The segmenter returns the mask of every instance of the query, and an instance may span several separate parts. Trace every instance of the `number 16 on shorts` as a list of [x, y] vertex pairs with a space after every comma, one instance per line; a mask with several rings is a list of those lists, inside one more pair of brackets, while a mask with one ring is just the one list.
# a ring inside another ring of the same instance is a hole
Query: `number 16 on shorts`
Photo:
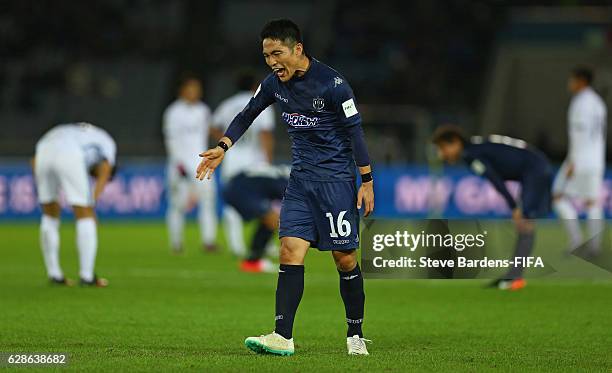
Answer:
[[348, 237], [351, 233], [351, 226], [350, 222], [343, 219], [347, 211], [343, 210], [344, 211], [340, 211], [335, 221], [332, 213], [327, 211], [326, 216], [329, 220], [330, 226], [330, 237], [334, 238], [343, 237]]

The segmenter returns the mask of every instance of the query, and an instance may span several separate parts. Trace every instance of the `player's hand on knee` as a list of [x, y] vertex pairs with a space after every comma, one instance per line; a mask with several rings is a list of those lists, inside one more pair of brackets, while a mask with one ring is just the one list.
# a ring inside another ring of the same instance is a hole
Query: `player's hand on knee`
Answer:
[[361, 209], [362, 204], [364, 207], [364, 218], [370, 215], [374, 208], [374, 199], [373, 184], [373, 180], [362, 184], [359, 189], [357, 199], [357, 208]]

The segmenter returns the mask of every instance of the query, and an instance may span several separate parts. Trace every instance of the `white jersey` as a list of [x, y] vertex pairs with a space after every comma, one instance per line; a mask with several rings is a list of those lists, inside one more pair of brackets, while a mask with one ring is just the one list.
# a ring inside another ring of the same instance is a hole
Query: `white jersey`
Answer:
[[103, 160], [107, 160], [113, 166], [116, 160], [116, 145], [113, 139], [105, 130], [88, 123], [74, 123], [72, 124], [62, 124], [55, 127], [50, 130], [38, 141], [36, 146], [37, 150], [42, 146], [56, 144], [58, 151], [74, 147], [78, 148], [82, 151], [87, 168], [90, 168]]
[[211, 115], [209, 107], [201, 102], [191, 104], [182, 99], [178, 99], [168, 106], [163, 115], [163, 131], [166, 148], [170, 163], [181, 164], [189, 170], [195, 170], [200, 159], [197, 155], [206, 150], [208, 145], [209, 129]]
[[[261, 131], [272, 131], [274, 128], [274, 113], [273, 108], [269, 107], [259, 114], [259, 115], [237, 143], [232, 145], [231, 149], [227, 152], [222, 165], [222, 179], [227, 180], [239, 173], [255, 165], [269, 163], [261, 145], [260, 138]], [[242, 91], [222, 101], [219, 106], [215, 111], [213, 117], [213, 126], [222, 130], [226, 131], [234, 117], [242, 111], [254, 94], [249, 91]]]
[[569, 106], [568, 113], [568, 124], [569, 148], [567, 160], [573, 163], [576, 169], [591, 170], [602, 171], [605, 167], [607, 112], [605, 104], [598, 94], [591, 88], [587, 87], [573, 97]]
[[60, 191], [62, 189], [67, 202], [73, 206], [91, 206], [95, 203], [89, 182], [89, 170], [94, 166], [105, 160], [114, 166], [116, 161], [116, 144], [109, 134], [102, 129], [87, 123], [75, 123], [58, 125], [47, 132], [36, 144], [35, 176], [39, 202], [43, 204], [59, 201]]

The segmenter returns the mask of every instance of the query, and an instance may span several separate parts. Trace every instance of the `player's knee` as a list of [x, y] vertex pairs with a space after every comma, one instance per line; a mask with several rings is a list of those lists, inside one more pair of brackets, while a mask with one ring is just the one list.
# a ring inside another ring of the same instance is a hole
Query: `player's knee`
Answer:
[[589, 208], [594, 206], [595, 205], [595, 201], [591, 199], [586, 199], [584, 203], [584, 207], [588, 209]]
[[304, 249], [302, 242], [297, 242], [293, 240], [282, 237], [279, 258], [281, 264], [298, 265], [304, 265], [304, 257], [308, 247], [307, 245]]
[[299, 265], [303, 264], [303, 258], [300, 257], [297, 253], [286, 246], [281, 246], [279, 257], [280, 264]]
[[73, 206], [73, 208], [74, 214], [76, 219], [81, 219], [90, 218], [94, 217], [95, 213], [93, 208], [88, 206]]
[[334, 259], [338, 270], [343, 272], [347, 272], [351, 271], [356, 267], [357, 263], [356, 255], [354, 250], [349, 253], [343, 252], [334, 252]]
[[41, 207], [43, 214], [49, 216], [56, 218], [59, 218], [61, 211], [60, 205], [56, 202], [52, 202], [50, 203], [42, 204]]
[[522, 234], [530, 234], [534, 232], [535, 230], [535, 222], [532, 220], [525, 220], [522, 224], [518, 226], [518, 232]]

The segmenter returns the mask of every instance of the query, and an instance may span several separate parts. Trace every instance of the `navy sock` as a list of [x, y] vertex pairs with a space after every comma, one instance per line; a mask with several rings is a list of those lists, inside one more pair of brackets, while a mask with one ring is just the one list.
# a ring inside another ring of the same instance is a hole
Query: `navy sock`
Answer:
[[304, 286], [304, 265], [291, 265], [281, 264], [280, 267], [277, 287], [276, 291], [275, 332], [288, 339], [292, 338], [292, 332], [295, 315], [303, 294]]
[[261, 259], [264, 255], [265, 247], [273, 233], [274, 232], [270, 230], [262, 224], [260, 224], [253, 238], [251, 245], [251, 251], [248, 260], [252, 261]]
[[[535, 236], [535, 232], [529, 232], [525, 233], [519, 233], [517, 239], [515, 248], [514, 257], [511, 258], [512, 260], [517, 257], [526, 257], [531, 256]], [[506, 278], [510, 279], [514, 279], [521, 278], [523, 271], [523, 267], [519, 266], [515, 267], [511, 267], [506, 276]]]
[[363, 337], [362, 327], [364, 312], [365, 297], [363, 279], [358, 263], [357, 266], [352, 270], [348, 272], [339, 271], [340, 281], [340, 293], [345, 306], [347, 325], [348, 323], [347, 337], [351, 337], [355, 335], [359, 335], [359, 337]]

